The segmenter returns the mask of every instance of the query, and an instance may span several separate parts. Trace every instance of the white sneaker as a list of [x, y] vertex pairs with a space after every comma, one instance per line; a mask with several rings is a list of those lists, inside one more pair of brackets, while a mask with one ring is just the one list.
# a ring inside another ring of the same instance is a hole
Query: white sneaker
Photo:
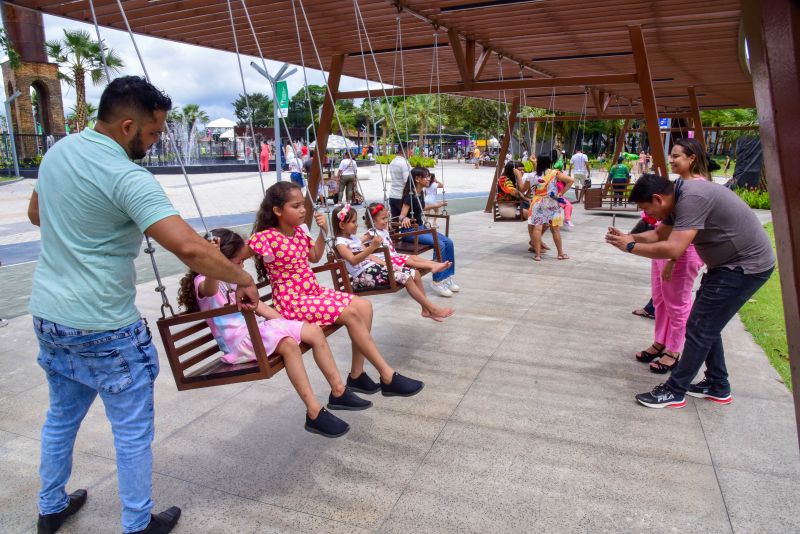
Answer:
[[455, 282], [454, 277], [449, 277], [449, 278], [444, 281], [444, 282], [447, 286], [447, 287], [451, 292], [456, 293], [460, 291], [460, 286], [458, 286]]
[[8, 320], [4, 319], [5, 318], [0, 318], [0, 327], [4, 327], [8, 325], [9, 324]]
[[570, 221], [566, 221], [566, 223], [567, 227], [571, 228], [575, 226], [574, 225], [571, 220]]
[[446, 279], [445, 281], [439, 282], [431, 281], [431, 288], [434, 292], [443, 297], [453, 297], [453, 293], [448, 287]]

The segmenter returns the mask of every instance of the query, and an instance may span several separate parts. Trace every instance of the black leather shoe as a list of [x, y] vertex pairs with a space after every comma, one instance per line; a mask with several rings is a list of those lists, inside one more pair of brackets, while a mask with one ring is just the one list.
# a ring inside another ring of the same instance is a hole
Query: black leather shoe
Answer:
[[145, 529], [134, 534], [166, 534], [172, 531], [176, 525], [181, 515], [181, 509], [177, 507], [173, 506], [155, 515], [151, 515], [151, 521]]
[[79, 489], [69, 495], [69, 502], [67, 507], [58, 513], [42, 515], [38, 515], [37, 530], [37, 534], [51, 534], [57, 532], [67, 518], [77, 513], [87, 500], [87, 491], [84, 489]]

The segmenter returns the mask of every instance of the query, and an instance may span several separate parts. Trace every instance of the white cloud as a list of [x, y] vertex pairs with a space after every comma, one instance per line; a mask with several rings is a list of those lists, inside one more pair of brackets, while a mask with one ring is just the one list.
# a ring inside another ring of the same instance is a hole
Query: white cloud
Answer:
[[[232, 103], [242, 92], [242, 83], [235, 54], [145, 36], [137, 35], [136, 40], [152, 83], [168, 94], [176, 107], [191, 103], [199, 104], [212, 119], [222, 117], [234, 119]], [[120, 74], [126, 75], [142, 75], [143, 71], [127, 32], [100, 27], [102, 39], [122, 58], [125, 66]], [[89, 31], [94, 39], [96, 33], [92, 25], [52, 16], [44, 15], [45, 37], [50, 40], [63, 38], [63, 29]], [[260, 64], [259, 58], [242, 55], [242, 67], [248, 93], [261, 92], [272, 95], [268, 82], [249, 65], [252, 60]], [[302, 68], [298, 67], [296, 73], [287, 79], [290, 95], [302, 89], [304, 83]], [[352, 90], [366, 88], [366, 80], [343, 76], [340, 85], [340, 90]], [[61, 84], [65, 114], [74, 106], [75, 91], [65, 84]], [[87, 100], [97, 105], [103, 88], [92, 85], [87, 77]], [[307, 68], [308, 84], [324, 84], [324, 79], [320, 71]], [[272, 74], [280, 67], [281, 63], [267, 60], [268, 71]]]

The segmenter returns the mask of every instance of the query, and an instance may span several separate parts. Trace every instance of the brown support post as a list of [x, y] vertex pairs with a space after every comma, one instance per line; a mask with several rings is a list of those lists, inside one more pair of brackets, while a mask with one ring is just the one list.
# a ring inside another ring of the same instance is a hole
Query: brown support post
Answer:
[[690, 102], [692, 114], [692, 118], [694, 130], [694, 136], [701, 144], [704, 150], [706, 150], [706, 145], [704, 135], [695, 88], [693, 85], [688, 88], [688, 94]]
[[633, 25], [628, 28], [637, 74], [637, 81], [639, 85], [650, 147], [655, 172], [663, 176], [668, 176], [664, 150], [661, 140], [655, 96], [646, 49], [641, 26]]
[[466, 90], [470, 90], [472, 87], [472, 80], [473, 72], [468, 69], [467, 63], [458, 32], [452, 29], [448, 29], [448, 34], [450, 46], [453, 52], [454, 56], [462, 81], [463, 85]]
[[615, 145], [615, 149], [614, 154], [612, 160], [612, 164], [616, 164], [617, 159], [621, 152], [624, 145], [625, 137], [629, 128], [630, 124], [630, 119], [626, 119], [618, 135], [617, 141]]
[[591, 89], [590, 92], [591, 92], [592, 100], [596, 115], [601, 118], [603, 114], [601, 99], [600, 91], [597, 89]]
[[507, 123], [503, 139], [498, 156], [498, 160], [497, 165], [487, 201], [485, 211], [491, 213], [494, 207], [496, 196], [497, 182], [503, 168], [507, 152], [510, 145], [510, 141], [514, 126], [516, 124], [520, 106], [520, 97], [516, 96], [513, 100], [507, 119]]
[[474, 82], [479, 80], [488, 62], [488, 60], [491, 55], [491, 50], [487, 48], [483, 48], [481, 53], [476, 62], [474, 70], [473, 78]]
[[800, 54], [800, 6], [792, 0], [773, 0], [769, 2], [754, 0], [742, 0], [743, 19], [747, 37], [755, 98], [757, 106], [767, 180], [770, 197], [781, 283], [797, 426], [800, 432], [800, 209], [800, 184], [797, 179], [796, 164], [796, 152], [800, 142], [800, 131], [795, 122], [800, 113]]
[[317, 137], [314, 159], [311, 166], [311, 171], [308, 181], [308, 191], [311, 193], [306, 196], [306, 224], [310, 225], [313, 217], [313, 205], [317, 199], [311, 197], [317, 192], [321, 179], [321, 163], [324, 159], [334, 111], [335, 102], [331, 95], [337, 94], [342, 72], [345, 56], [340, 55], [332, 57], [327, 77], [328, 87], [320, 115], [320, 121], [316, 131]]
[[465, 55], [466, 71], [471, 77], [469, 82], [473, 81], [472, 75], [474, 76], [476, 56], [476, 44], [474, 40], [467, 39], [465, 47]]

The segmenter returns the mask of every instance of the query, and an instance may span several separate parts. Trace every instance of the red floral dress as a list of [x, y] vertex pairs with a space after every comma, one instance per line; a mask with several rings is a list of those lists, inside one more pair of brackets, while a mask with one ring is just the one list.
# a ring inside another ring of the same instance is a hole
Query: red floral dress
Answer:
[[322, 326], [333, 324], [342, 312], [353, 301], [354, 295], [333, 290], [320, 285], [309, 265], [308, 254], [312, 241], [310, 236], [303, 227], [296, 227], [293, 237], [287, 237], [273, 227], [252, 235], [248, 241], [248, 245], [256, 254], [262, 258], [270, 279], [275, 309], [286, 319], [304, 321]]

